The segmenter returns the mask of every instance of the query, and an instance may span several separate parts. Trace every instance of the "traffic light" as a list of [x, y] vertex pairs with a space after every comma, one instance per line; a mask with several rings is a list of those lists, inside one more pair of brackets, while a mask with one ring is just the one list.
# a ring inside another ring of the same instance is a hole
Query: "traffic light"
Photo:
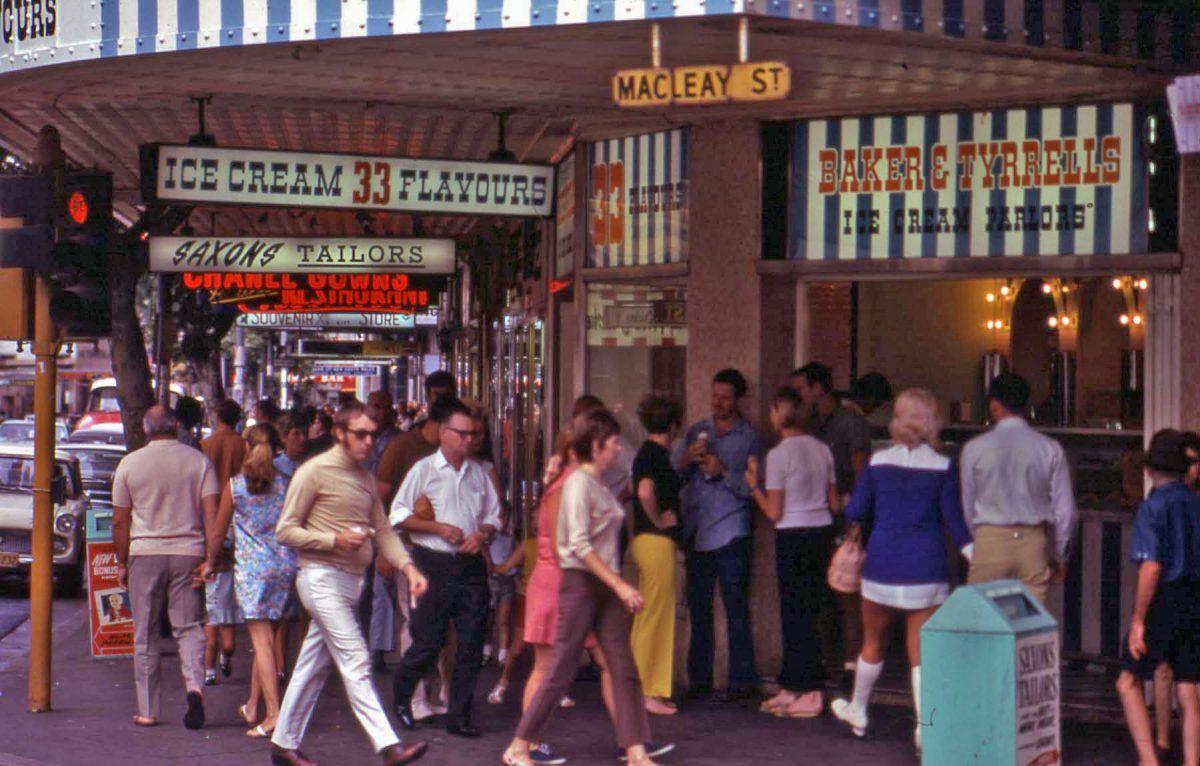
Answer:
[[55, 228], [55, 243], [53, 247], [49, 277], [54, 287], [50, 308], [52, 320], [67, 338], [92, 338], [110, 335], [111, 319], [108, 271], [108, 247], [112, 224], [112, 176], [108, 173], [93, 171], [70, 171], [55, 180], [53, 221]]

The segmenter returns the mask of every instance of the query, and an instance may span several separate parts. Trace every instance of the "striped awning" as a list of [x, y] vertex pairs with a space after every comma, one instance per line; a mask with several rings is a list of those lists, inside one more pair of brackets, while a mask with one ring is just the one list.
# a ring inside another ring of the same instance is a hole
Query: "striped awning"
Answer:
[[1073, 0], [0, 0], [0, 73], [95, 58], [281, 42], [619, 22], [633, 20], [725, 16], [741, 14], [809, 22], [1081, 51], [1185, 65], [1198, 46], [1194, 13], [1183, 4], [1121, 3], [1103, 14], [1099, 2]]

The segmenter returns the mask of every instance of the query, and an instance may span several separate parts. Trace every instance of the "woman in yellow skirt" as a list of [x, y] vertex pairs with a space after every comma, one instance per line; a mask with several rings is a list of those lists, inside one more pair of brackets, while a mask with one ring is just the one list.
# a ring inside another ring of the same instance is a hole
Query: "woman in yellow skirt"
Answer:
[[673, 536], [679, 522], [681, 481], [671, 464], [669, 448], [681, 422], [681, 411], [677, 404], [661, 396], [650, 396], [640, 404], [638, 412], [648, 437], [637, 453], [632, 470], [634, 492], [632, 521], [633, 535], [630, 552], [639, 571], [638, 588], [645, 600], [645, 608], [635, 617], [631, 637], [632, 649], [644, 690], [646, 709], [651, 714], [671, 715], [677, 712], [672, 697], [676, 587], [676, 544]]

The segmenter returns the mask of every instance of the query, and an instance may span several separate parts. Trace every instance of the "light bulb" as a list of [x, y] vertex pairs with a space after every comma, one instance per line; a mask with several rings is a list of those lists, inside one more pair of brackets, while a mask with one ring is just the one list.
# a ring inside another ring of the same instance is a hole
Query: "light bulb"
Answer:
[[1121, 289], [1122, 285], [1122, 281], [1118, 278], [1114, 278], [1112, 281], [1112, 285], [1114, 289]]
[[1045, 294], [1051, 294], [1053, 287], [1048, 283], [1043, 283], [1042, 288], [1042, 292]]
[[986, 322], [986, 326], [988, 330], [994, 329], [995, 325], [995, 323], [993, 320], [989, 320]]
[[1135, 325], [1141, 325], [1143, 322], [1143, 317], [1139, 314], [1133, 316], [1132, 320]]
[[1060, 324], [1065, 327], [1070, 325], [1071, 322], [1070, 317], [1063, 315], [1060, 320]]
[[985, 295], [985, 300], [990, 303], [994, 302], [996, 298], [995, 294], [990, 292]]
[[1128, 314], [1122, 314], [1119, 318], [1120, 324], [1124, 325], [1128, 325], [1130, 322], [1130, 318]]
[[1052, 316], [1047, 320], [1048, 324], [1051, 328], [1056, 328], [1058, 325], [1058, 318]]
[[1063, 285], [1061, 289], [1063, 294], [1067, 294], [1071, 291], [1068, 285]]
[[1000, 290], [1001, 295], [1008, 296], [1011, 292], [1011, 288], [1006, 284], [1001, 287]]
[[1148, 279], [1142, 278], [1138, 283], [1138, 287], [1142, 290], [1148, 289]]

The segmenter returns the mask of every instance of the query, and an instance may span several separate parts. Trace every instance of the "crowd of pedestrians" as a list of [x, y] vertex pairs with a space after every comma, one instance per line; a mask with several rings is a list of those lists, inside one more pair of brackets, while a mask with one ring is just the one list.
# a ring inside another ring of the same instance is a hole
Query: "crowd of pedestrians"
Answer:
[[[494, 655], [501, 672], [486, 701], [501, 705], [515, 686], [517, 661], [532, 648], [531, 669], [520, 694], [521, 721], [501, 759], [510, 766], [565, 763], [550, 725], [556, 709], [573, 705], [569, 690], [585, 656], [594, 664], [622, 760], [646, 766], [675, 746], [651, 740], [650, 715], [676, 715], [684, 701], [756, 702], [764, 714], [802, 720], [829, 711], [858, 737], [868, 732], [870, 695], [882, 672], [894, 623], [903, 622], [915, 708], [920, 710], [920, 629], [958, 583], [1017, 578], [1040, 600], [1064, 571], [1077, 515], [1068, 464], [1059, 444], [1029, 427], [1029, 384], [1013, 373], [997, 376], [986, 394], [992, 427], [953, 454], [939, 439], [943, 424], [937, 399], [923, 388], [893, 392], [880, 374], [863, 376], [848, 403], [835, 396], [831, 370], [814, 362], [798, 369], [769, 402], [770, 448], [742, 412], [749, 384], [736, 369], [721, 370], [711, 379], [710, 415], [683, 430], [679, 403], [652, 394], [637, 409], [646, 440], [635, 450], [599, 398], [580, 397], [546, 466], [537, 507], [527, 520], [505, 507], [481, 409], [459, 399], [447, 372], [427, 377], [424, 417], [400, 416], [386, 391], [328, 413], [301, 409], [283, 415], [264, 401], [239, 433], [244, 414], [232, 401], [218, 405], [213, 435], [197, 444], [195, 414], [152, 407], [143, 420], [149, 444], [121, 461], [114, 483], [114, 538], [133, 607], [138, 726], [156, 726], [160, 715], [158, 632], [165, 611], [179, 646], [190, 729], [204, 725], [204, 687], [229, 674], [235, 650], [232, 625], [246, 622], [254, 656], [248, 699], [238, 710], [252, 737], [270, 738], [272, 763], [311, 766], [300, 746], [325, 679], [337, 670], [354, 713], [386, 765], [412, 763], [425, 752], [425, 743], [403, 744], [391, 720], [408, 732], [437, 715], [451, 736], [479, 738], [474, 711], [480, 668]], [[1119, 689], [1142, 766], [1156, 765], [1171, 730], [1152, 729], [1138, 680], [1174, 684], [1184, 716], [1184, 763], [1200, 762], [1200, 590], [1200, 438], [1162, 431], [1152, 441], [1146, 465], [1152, 491], [1137, 514], [1132, 554], [1141, 570]], [[775, 695], [761, 701], [750, 612], [754, 514], [773, 529], [783, 659]], [[685, 694], [676, 694], [676, 578], [681, 557], [690, 627]], [[714, 597], [719, 588], [726, 622], [728, 677], [714, 679]], [[397, 650], [389, 717], [371, 678]], [[287, 667], [288, 626], [298, 619], [306, 627], [294, 668]], [[844, 670], [853, 671], [851, 695], [826, 702], [826, 688]], [[887, 427], [886, 444], [872, 449], [872, 427]], [[860, 568], [842, 553], [862, 548]]]

